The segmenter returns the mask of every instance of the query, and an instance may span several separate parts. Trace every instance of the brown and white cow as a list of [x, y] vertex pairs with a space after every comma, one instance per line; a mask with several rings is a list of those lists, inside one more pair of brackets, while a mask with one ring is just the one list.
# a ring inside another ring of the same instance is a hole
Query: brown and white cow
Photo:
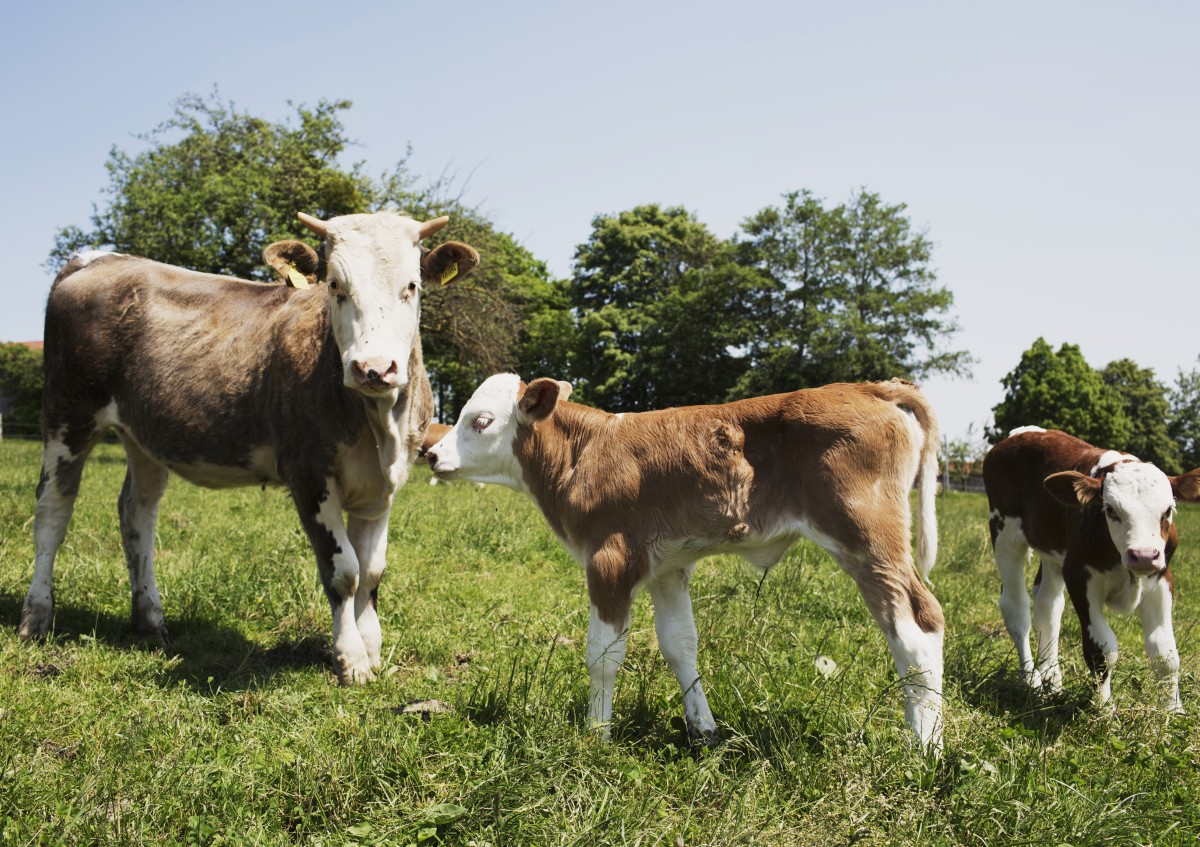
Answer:
[[[1176, 500], [1200, 501], [1200, 469], [1172, 477], [1126, 453], [1101, 449], [1066, 433], [1024, 426], [997, 444], [984, 459], [983, 472], [990, 510], [990, 534], [1002, 585], [1000, 605], [1007, 629], [1016, 646], [1023, 677], [1034, 688], [1062, 689], [1058, 647], [1065, 588], [1079, 616], [1085, 660], [1098, 682], [1098, 702], [1107, 703], [1111, 695], [1111, 673], [1118, 651], [1116, 637], [1103, 615], [1106, 605], [1124, 614], [1140, 613], [1147, 654], [1166, 691], [1168, 710], [1180, 711], [1178, 676], [1180, 662], [1172, 627], [1173, 578], [1168, 564], [1177, 545]], [[1037, 627], [1039, 652], [1036, 664], [1030, 646], [1030, 600], [1026, 588], [1025, 566], [1031, 549], [1039, 552], [1041, 563], [1034, 583], [1033, 622]]]
[[45, 338], [44, 458], [35, 514], [36, 571], [24, 603], [20, 634], [30, 638], [48, 633], [53, 619], [52, 567], [70, 518], [86, 458], [111, 425], [118, 431], [127, 453], [128, 471], [119, 501], [120, 523], [131, 583], [133, 624], [138, 631], [163, 641], [167, 635], [153, 564], [156, 513], [171, 470], [193, 483], [216, 488], [273, 483], [287, 485], [316, 556], [319, 574], [332, 609], [334, 655], [342, 681], [369, 681], [379, 667], [381, 643], [376, 591], [385, 567], [388, 518], [395, 491], [405, 480], [432, 413], [432, 397], [422, 360], [418, 329], [422, 279], [448, 282], [469, 272], [479, 259], [472, 247], [451, 242], [425, 252], [420, 243], [447, 223], [445, 216], [425, 223], [390, 212], [320, 220], [301, 214], [301, 221], [326, 241], [323, 257], [298, 241], [273, 245], [263, 254], [272, 265], [287, 264], [321, 285], [304, 290], [204, 274], [127, 255], [93, 252], [69, 261], [55, 281], [47, 304]]
[[[615, 675], [624, 657], [633, 595], [644, 586], [651, 594], [660, 649], [682, 688], [687, 727], [693, 739], [711, 743], [717, 731], [696, 666], [697, 635], [687, 586], [697, 560], [711, 554], [736, 552], [760, 568], [770, 568], [803, 535], [823, 547], [854, 579], [887, 640], [904, 685], [907, 722], [925, 747], [940, 748], [941, 731], [943, 614], [923, 580], [936, 558], [936, 422], [928, 403], [915, 386], [900, 381], [835, 385], [725, 404], [615, 415], [566, 401], [569, 384], [540, 378], [527, 385], [512, 373], [488, 378], [470, 398], [453, 430], [428, 452], [431, 467], [439, 477], [502, 484], [531, 495], [564, 545], [585, 568], [591, 608], [585, 656], [591, 679], [589, 720], [607, 735]], [[920, 575], [912, 564], [909, 491], [919, 478]]]

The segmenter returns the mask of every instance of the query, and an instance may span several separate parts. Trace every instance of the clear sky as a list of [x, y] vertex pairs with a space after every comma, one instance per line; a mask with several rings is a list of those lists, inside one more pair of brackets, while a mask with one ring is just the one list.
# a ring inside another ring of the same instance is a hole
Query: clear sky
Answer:
[[954, 343], [977, 357], [972, 380], [929, 379], [924, 386], [952, 438], [986, 421], [1003, 394], [999, 381], [1037, 337], [1078, 344], [1093, 367], [1128, 356], [1169, 384], [1200, 355], [1196, 316], [1200, 291], [1200, 3], [1125, 3], [643, 2], [251, 2], [6, 3], [0, 11], [0, 245], [8, 261], [0, 340], [38, 340], [50, 277], [42, 266], [59, 226], [86, 226], [108, 180], [103, 164], [113, 144], [133, 154], [145, 148], [134, 136], [165, 120], [181, 93], [218, 91], [240, 108], [278, 121], [293, 113], [286, 103], [350, 98], [346, 129], [360, 143], [347, 158], [381, 174], [413, 148], [411, 167], [420, 177], [457, 172], [466, 196], [561, 276], [569, 275], [575, 246], [588, 238], [592, 217], [649, 202], [685, 206], [722, 238], [786, 191], [808, 188], [834, 205], [862, 186], [907, 209], [934, 241], [939, 283], [953, 290], [961, 330]]

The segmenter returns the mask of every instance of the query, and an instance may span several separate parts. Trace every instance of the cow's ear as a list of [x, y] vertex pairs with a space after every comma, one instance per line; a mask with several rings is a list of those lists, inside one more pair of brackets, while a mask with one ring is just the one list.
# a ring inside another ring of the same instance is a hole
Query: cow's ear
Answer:
[[307, 244], [293, 239], [273, 243], [264, 248], [262, 256], [266, 264], [275, 270], [288, 285], [299, 288], [306, 288], [318, 282], [321, 262], [317, 252]]
[[570, 392], [570, 384], [547, 378], [540, 378], [534, 380], [526, 386], [518, 398], [518, 408], [523, 419], [530, 423], [543, 420], [551, 414], [559, 401], [563, 397], [564, 385]]
[[1050, 475], [1043, 482], [1044, 487], [1055, 500], [1064, 505], [1073, 508], [1078, 508], [1088, 504], [1100, 494], [1102, 484], [1100, 480], [1075, 471], [1066, 471]]
[[1200, 502], [1200, 467], [1169, 479], [1174, 495], [1177, 499], [1192, 503]]
[[460, 242], [445, 242], [424, 255], [421, 262], [422, 277], [426, 285], [432, 284], [445, 285], [463, 278], [471, 272], [479, 262], [479, 255], [473, 248]]

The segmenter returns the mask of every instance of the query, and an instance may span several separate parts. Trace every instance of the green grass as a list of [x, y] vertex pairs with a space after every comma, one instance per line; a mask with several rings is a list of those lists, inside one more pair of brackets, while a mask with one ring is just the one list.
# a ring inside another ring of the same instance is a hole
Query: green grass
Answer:
[[[584, 729], [587, 683], [582, 654], [588, 612], [582, 577], [529, 502], [505, 489], [429, 485], [421, 467], [393, 510], [389, 569], [380, 593], [385, 670], [380, 682], [361, 688], [337, 687], [329, 660], [329, 614], [305, 540], [286, 494], [277, 490], [203, 491], [174, 479], [160, 510], [157, 571], [172, 642], [168, 651], [149, 649], [129, 631], [129, 593], [116, 521], [116, 497], [125, 471], [120, 448], [104, 445], [92, 461], [56, 571], [57, 633], [47, 641], [26, 644], [15, 633], [32, 568], [31, 516], [41, 451], [33, 443], [0, 443], [0, 844], [599, 845], [1194, 844], [1200, 834], [1200, 733], [1194, 718], [1162, 716], [1136, 619], [1112, 617], [1122, 648], [1111, 712], [1092, 709], [1073, 613], [1066, 614], [1063, 645], [1067, 692], [1045, 703], [1023, 691], [997, 606], [998, 584], [987, 543], [985, 500], [976, 494], [940, 499], [941, 553], [933, 578], [946, 613], [946, 754], [931, 764], [915, 753], [903, 722], [901, 697], [885, 644], [852, 584], [818, 548], [799, 544], [759, 587], [758, 575], [733, 558], [703, 562], [692, 585], [706, 687], [727, 741], [715, 750], [696, 755], [687, 749], [678, 687], [657, 651], [648, 600], [637, 603], [627, 662], [616, 684], [614, 743], [599, 743]], [[1192, 715], [1198, 710], [1200, 509], [1184, 507], [1177, 571], [1176, 632], [1183, 658], [1182, 696]], [[429, 699], [448, 705], [445, 714], [406, 714], [404, 706]], [[839, 670], [827, 680], [813, 666], [818, 654], [834, 658]]]

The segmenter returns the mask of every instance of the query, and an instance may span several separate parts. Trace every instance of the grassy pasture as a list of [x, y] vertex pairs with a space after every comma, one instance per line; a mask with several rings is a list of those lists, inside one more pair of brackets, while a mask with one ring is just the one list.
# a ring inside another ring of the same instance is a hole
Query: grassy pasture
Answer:
[[[1068, 608], [1064, 630], [1065, 694], [1045, 702], [1023, 691], [999, 613], [981, 495], [952, 494], [940, 500], [941, 552], [933, 577], [946, 613], [946, 755], [929, 764], [911, 748], [888, 650], [851, 583], [817, 547], [799, 544], [765, 580], [734, 559], [703, 562], [692, 586], [707, 690], [727, 741], [700, 755], [687, 750], [678, 687], [658, 654], [648, 601], [637, 603], [626, 666], [618, 679], [613, 744], [598, 743], [583, 728], [588, 682], [582, 658], [587, 612], [582, 576], [526, 500], [504, 489], [427, 485], [428, 472], [418, 467], [393, 511], [389, 570], [380, 592], [386, 673], [367, 688], [339, 688], [330, 670], [328, 609], [290, 501], [281, 490], [204, 491], [173, 480], [159, 515], [157, 572], [173, 644], [165, 651], [144, 647], [128, 629], [129, 593], [116, 520], [116, 497], [125, 471], [120, 447], [102, 445], [89, 467], [56, 572], [57, 633], [45, 643], [23, 643], [15, 634], [32, 567], [32, 509], [41, 451], [35, 443], [0, 443], [0, 844], [600, 845], [1195, 844], [1200, 833], [1200, 732], [1194, 717], [1164, 718], [1135, 619], [1113, 617], [1122, 648], [1111, 713], [1091, 708], [1074, 615]], [[1182, 696], [1193, 716], [1200, 708], [1200, 509], [1185, 506], [1179, 515], [1185, 542], [1177, 557], [1176, 632], [1183, 658]], [[813, 665], [818, 654], [834, 659], [838, 670], [827, 679]]]

